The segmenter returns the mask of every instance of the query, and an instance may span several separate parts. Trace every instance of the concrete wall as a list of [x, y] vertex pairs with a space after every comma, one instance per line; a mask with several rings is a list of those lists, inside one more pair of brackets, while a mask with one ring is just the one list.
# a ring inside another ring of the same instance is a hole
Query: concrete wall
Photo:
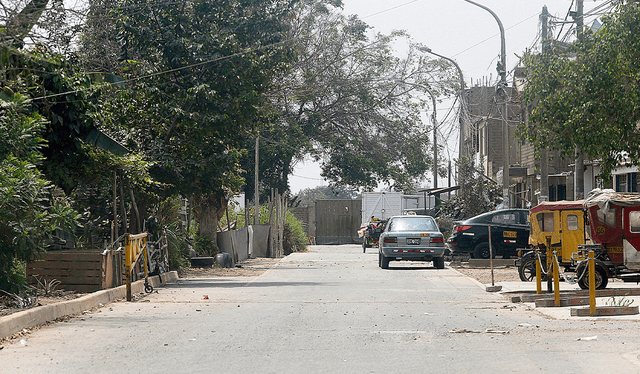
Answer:
[[268, 257], [269, 253], [269, 247], [268, 249], [270, 225], [251, 225], [251, 226], [236, 230], [219, 232], [217, 238], [218, 242], [218, 246], [221, 252], [229, 253], [234, 264], [247, 258], [264, 257]]

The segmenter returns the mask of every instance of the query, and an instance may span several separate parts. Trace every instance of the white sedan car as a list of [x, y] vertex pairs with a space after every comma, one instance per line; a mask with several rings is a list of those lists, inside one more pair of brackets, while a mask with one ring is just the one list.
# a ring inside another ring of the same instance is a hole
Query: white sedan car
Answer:
[[379, 249], [379, 266], [383, 269], [388, 269], [390, 261], [420, 261], [433, 262], [434, 267], [440, 269], [444, 269], [444, 254], [445, 250], [443, 233], [441, 233], [435, 220], [431, 216], [409, 215], [403, 216], [395, 216], [389, 219], [385, 229], [381, 235], [378, 243]]

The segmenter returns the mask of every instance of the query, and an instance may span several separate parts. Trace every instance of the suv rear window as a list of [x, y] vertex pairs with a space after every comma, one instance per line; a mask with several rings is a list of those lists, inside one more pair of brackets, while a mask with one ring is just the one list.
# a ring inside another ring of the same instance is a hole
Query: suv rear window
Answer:
[[492, 223], [507, 224], [516, 224], [519, 222], [516, 218], [516, 213], [514, 212], [510, 212], [508, 213], [501, 213], [497, 214], [492, 217]]

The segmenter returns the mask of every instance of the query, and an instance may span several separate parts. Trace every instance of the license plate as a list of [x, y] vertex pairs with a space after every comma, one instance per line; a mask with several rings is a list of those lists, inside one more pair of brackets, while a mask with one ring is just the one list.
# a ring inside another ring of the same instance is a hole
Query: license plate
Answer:
[[407, 245], [419, 245], [421, 241], [420, 238], [407, 238]]
[[508, 238], [517, 238], [517, 232], [511, 231], [504, 231], [503, 233], [503, 237]]

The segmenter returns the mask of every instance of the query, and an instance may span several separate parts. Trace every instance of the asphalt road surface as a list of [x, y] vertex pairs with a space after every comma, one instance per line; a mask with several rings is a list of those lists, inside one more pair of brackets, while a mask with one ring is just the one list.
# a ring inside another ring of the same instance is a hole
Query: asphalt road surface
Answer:
[[35, 330], [23, 339], [10, 342], [0, 352], [0, 373], [362, 373], [640, 373], [640, 324], [632, 321], [571, 321], [550, 319], [522, 304], [512, 304], [502, 295], [485, 292], [485, 287], [449, 268], [438, 270], [428, 264], [392, 262], [389, 270], [379, 269], [375, 250], [363, 254], [360, 245], [312, 246], [309, 252], [290, 255], [259, 277], [230, 277], [183, 279], [135, 302], [115, 302], [90, 313]]

